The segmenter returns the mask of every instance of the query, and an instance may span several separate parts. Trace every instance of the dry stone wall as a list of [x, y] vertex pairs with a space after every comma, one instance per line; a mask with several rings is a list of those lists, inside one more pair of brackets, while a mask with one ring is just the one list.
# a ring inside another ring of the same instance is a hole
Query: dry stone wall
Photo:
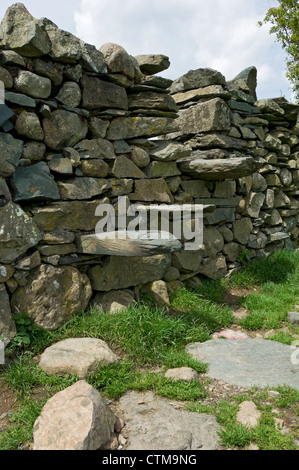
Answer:
[[[134, 288], [163, 279], [170, 290], [183, 284], [197, 285], [200, 276], [216, 279], [226, 275], [238, 266], [240, 255], [264, 256], [280, 248], [293, 248], [298, 241], [299, 182], [299, 135], [298, 107], [282, 99], [256, 101], [256, 70], [250, 67], [229, 83], [217, 70], [205, 69], [191, 71], [174, 82], [156, 75], [170, 66], [168, 58], [161, 55], [132, 57], [119, 45], [107, 43], [98, 50], [59, 28], [47, 19], [35, 20], [21, 3], [9, 8], [0, 26], [0, 78], [5, 88], [5, 104], [0, 105], [0, 333], [6, 343], [16, 334], [12, 313], [28, 312], [34, 322], [42, 328], [54, 329], [69, 320], [75, 312], [85, 310], [94, 297], [120, 296], [115, 291], [123, 289], [128, 305], [134, 297]], [[143, 240], [103, 243], [95, 241], [95, 227], [99, 220], [96, 209], [103, 204], [112, 204], [116, 209], [121, 195], [128, 204], [202, 204], [205, 208], [204, 246], [194, 252], [184, 251], [179, 241]]]

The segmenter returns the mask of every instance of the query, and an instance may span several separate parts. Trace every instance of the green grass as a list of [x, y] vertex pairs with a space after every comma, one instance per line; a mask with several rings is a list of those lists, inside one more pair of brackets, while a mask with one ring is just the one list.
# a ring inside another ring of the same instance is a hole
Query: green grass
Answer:
[[33, 427], [36, 420], [41, 413], [42, 409], [45, 404], [46, 400], [40, 401], [32, 401], [31, 399], [27, 398], [13, 415], [10, 419], [10, 425], [4, 432], [0, 433], [0, 450], [19, 450], [26, 443], [31, 443], [33, 440]]
[[253, 259], [244, 266], [240, 272], [234, 274], [230, 280], [230, 284], [237, 287], [255, 287], [270, 283], [281, 284], [298, 281], [299, 273], [299, 251], [292, 251], [284, 250], [276, 253], [266, 259]]
[[241, 272], [234, 275], [231, 281], [231, 285], [239, 287], [259, 287], [258, 292], [253, 293], [245, 298], [242, 303], [251, 313], [248, 317], [240, 321], [240, 325], [244, 328], [249, 330], [268, 329], [277, 329], [281, 327], [283, 322], [287, 322], [287, 313], [293, 309], [299, 295], [299, 251], [284, 251], [277, 253], [265, 260], [254, 260], [247, 265]]
[[157, 373], [147, 371], [143, 374], [133, 369], [130, 362], [125, 362], [120, 364], [111, 366], [106, 366], [97, 373], [89, 376], [88, 381], [93, 387], [100, 391], [106, 396], [111, 399], [118, 400], [127, 390], [133, 390], [142, 392], [149, 391], [154, 391], [156, 395], [181, 401], [194, 401], [204, 397], [205, 393], [204, 386], [198, 381], [194, 381], [190, 383], [183, 381], [175, 381], [164, 377]]
[[78, 380], [76, 376], [69, 376], [65, 378], [54, 376], [48, 377], [40, 368], [36, 362], [34, 362], [31, 354], [25, 353], [16, 360], [17, 361], [11, 363], [6, 369], [2, 377], [4, 383], [10, 387], [15, 393], [17, 398], [21, 400], [31, 397], [34, 390], [40, 388], [47, 392], [49, 396], [50, 396], [74, 384]]
[[[247, 395], [232, 397], [232, 400], [221, 400], [212, 406], [207, 406], [197, 403], [188, 405], [188, 410], [193, 412], [213, 414], [221, 428], [219, 434], [223, 446], [233, 449], [243, 449], [247, 447], [251, 444], [257, 445], [260, 450], [296, 450], [293, 437], [289, 435], [283, 435], [276, 427], [275, 420], [276, 415], [273, 414], [272, 407], [263, 403], [266, 398], [267, 391], [260, 394], [258, 394], [253, 390]], [[239, 404], [249, 400], [253, 400], [261, 412], [261, 417], [257, 426], [253, 428], [249, 428], [237, 422], [237, 415], [239, 408]], [[275, 400], [275, 406], [281, 408], [293, 405], [298, 397], [298, 392], [287, 387], [280, 387], [275, 389], [281, 393], [280, 397]]]
[[[287, 317], [288, 312], [293, 310], [299, 295], [299, 251], [283, 251], [277, 253], [266, 259], [262, 260], [256, 259], [250, 262], [243, 268], [241, 272], [235, 274], [229, 282], [229, 287], [258, 287], [257, 291], [251, 294], [242, 300], [242, 305], [248, 309], [251, 314], [239, 322], [242, 327], [249, 330], [269, 329], [278, 329], [288, 324]], [[282, 336], [278, 337], [278, 341], [280, 338], [284, 343], [286, 338]], [[298, 334], [299, 329], [294, 329], [294, 334]]]
[[[204, 342], [210, 339], [213, 333], [230, 326], [233, 320], [233, 311], [223, 304], [223, 295], [232, 288], [259, 287], [256, 291], [240, 301], [250, 311], [250, 315], [239, 323], [242, 327], [248, 329], [278, 329], [284, 326], [290, 326], [287, 321], [287, 312], [293, 309], [299, 295], [299, 252], [284, 251], [264, 260], [254, 260], [231, 278], [217, 281], [204, 280], [200, 290], [183, 289], [171, 295], [171, 307], [170, 312], [156, 307], [144, 296], [142, 302], [119, 314], [112, 315], [94, 310], [77, 315], [68, 323], [54, 331], [49, 332], [41, 329], [32, 328], [20, 319], [20, 334], [17, 341], [13, 341], [7, 350], [13, 360], [0, 379], [15, 392], [18, 403], [17, 411], [13, 413], [8, 429], [0, 435], [0, 450], [17, 449], [24, 443], [32, 442], [32, 427], [47, 398], [77, 382], [77, 377], [48, 377], [38, 366], [33, 358], [52, 344], [70, 338], [94, 337], [104, 340], [123, 359], [120, 363], [105, 367], [88, 377], [87, 381], [109, 399], [116, 400], [129, 390], [152, 391], [159, 396], [184, 402], [190, 411], [213, 413], [222, 427], [221, 436], [223, 445], [232, 448], [243, 448], [253, 441], [262, 449], [294, 449], [292, 437], [282, 435], [275, 427], [274, 418], [270, 408], [261, 404], [267, 399], [266, 392], [251, 392], [228, 401], [222, 400], [208, 408], [200, 403], [206, 396], [205, 384], [200, 381], [188, 383], [166, 379], [162, 373], [171, 368], [190, 367], [201, 374], [207, 372], [207, 365], [192, 358], [185, 352], [185, 345], [194, 342]], [[262, 412], [261, 426], [250, 430], [236, 422], [237, 407], [243, 400], [250, 400], [253, 396]], [[289, 408], [299, 416], [299, 392], [281, 386], [278, 390], [280, 394], [272, 405], [280, 408]], [[299, 334], [299, 328], [291, 327], [291, 335], [277, 331], [270, 339], [288, 344], [293, 342], [292, 334]], [[161, 368], [161, 373], [153, 372], [156, 367]], [[37, 391], [41, 392], [41, 397], [36, 396]]]
[[[181, 353], [187, 344], [193, 342], [203, 342], [208, 340], [213, 332], [230, 324], [232, 320], [232, 313], [230, 309], [222, 307], [215, 303], [203, 299], [197, 294], [183, 289], [172, 297], [173, 313], [169, 314], [165, 310], [149, 306], [143, 303], [132, 307], [126, 312], [112, 315], [94, 310], [76, 316], [67, 324], [53, 332], [41, 331], [35, 333], [28, 349], [35, 354], [41, 353], [47, 347], [54, 343], [68, 338], [89, 337], [100, 338], [107, 342], [112, 349], [121, 349], [126, 355], [127, 359], [133, 361], [139, 365], [163, 364], [164, 359], [175, 353]], [[179, 360], [186, 365], [190, 364], [186, 355]], [[7, 352], [15, 353], [15, 347]]]

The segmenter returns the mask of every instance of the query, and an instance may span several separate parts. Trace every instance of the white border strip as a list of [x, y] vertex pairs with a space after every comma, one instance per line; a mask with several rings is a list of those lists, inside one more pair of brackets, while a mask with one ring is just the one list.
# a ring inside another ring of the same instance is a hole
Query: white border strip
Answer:
[[5, 102], [5, 89], [4, 84], [0, 79], [0, 104], [4, 104]]

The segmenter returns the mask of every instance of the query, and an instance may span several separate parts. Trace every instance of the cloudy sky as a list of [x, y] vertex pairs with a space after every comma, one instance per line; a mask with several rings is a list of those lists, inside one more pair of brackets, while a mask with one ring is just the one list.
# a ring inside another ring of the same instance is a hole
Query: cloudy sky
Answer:
[[[290, 100], [292, 94], [289, 83], [285, 76], [285, 55], [280, 45], [275, 42], [275, 36], [269, 34], [269, 26], [258, 27], [257, 22], [262, 19], [269, 8], [277, 4], [277, 0], [63, 0], [24, 0], [23, 2], [34, 17], [48, 17], [61, 28], [70, 31], [86, 41], [99, 47], [106, 42], [114, 42], [120, 44], [132, 55], [145, 54], [164, 54], [170, 57], [171, 67], [161, 75], [174, 80], [191, 69], [206, 67], [213, 68], [223, 73], [227, 79], [232, 79], [245, 67], [255, 65], [258, 70], [258, 97], [264, 99], [283, 95]], [[1, 0], [0, 13], [2, 19], [6, 9], [14, 2], [7, 0]]]

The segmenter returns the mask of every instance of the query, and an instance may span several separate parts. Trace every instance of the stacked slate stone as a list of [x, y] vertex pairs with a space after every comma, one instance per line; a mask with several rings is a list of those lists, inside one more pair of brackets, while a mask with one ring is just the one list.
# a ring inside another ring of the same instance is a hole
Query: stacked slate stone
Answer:
[[96, 210], [101, 203], [117, 204], [118, 196], [126, 196], [128, 201], [154, 201], [172, 202], [172, 197], [165, 178], [180, 173], [174, 164], [167, 170], [150, 164], [149, 152], [160, 148], [160, 143], [151, 143], [148, 139], [178, 129], [173, 123], [177, 115], [177, 106], [167, 90], [172, 81], [150, 75], [169, 67], [169, 60], [164, 56], [132, 57], [120, 46], [108, 43], [98, 50], [59, 28], [48, 19], [35, 20], [23, 5], [18, 3], [9, 8], [0, 26], [0, 77], [5, 87], [5, 105], [1, 106], [0, 163], [0, 334], [7, 341], [16, 333], [11, 313], [27, 312], [36, 324], [47, 329], [53, 329], [69, 320], [75, 311], [84, 311], [92, 296], [92, 291], [108, 291], [130, 287], [163, 278], [170, 265], [170, 251], [182, 245], [176, 241], [162, 247], [145, 243], [140, 257], [124, 258], [120, 245], [117, 250], [118, 257], [107, 257], [105, 250], [84, 245], [84, 236], [94, 234], [97, 221]]
[[[84, 310], [92, 302], [112, 309], [133, 304], [141, 287], [151, 292], [159, 305], [169, 305], [168, 291], [184, 285], [199, 286], [201, 276], [217, 279], [236, 267], [245, 249], [253, 256], [261, 256], [281, 247], [292, 247], [298, 238], [298, 170], [299, 134], [298, 107], [284, 101], [255, 101], [256, 69], [250, 69], [228, 84], [220, 73], [209, 69], [192, 71], [174, 82], [156, 75], [169, 67], [169, 59], [163, 55], [131, 56], [119, 45], [107, 43], [98, 50], [59, 28], [47, 19], [37, 20], [19, 3], [9, 8], [0, 26], [0, 79], [5, 85], [5, 103], [0, 106], [0, 334], [7, 343], [16, 333], [12, 313], [27, 312], [38, 326], [51, 330], [70, 320], [75, 312]], [[204, 246], [195, 251], [182, 251], [182, 243], [176, 239], [164, 240], [140, 236], [133, 240], [98, 240], [94, 231], [102, 216], [96, 210], [105, 204], [112, 204], [118, 212], [120, 195], [128, 208], [129, 204], [203, 204], [205, 208]]]
[[[282, 98], [273, 100], [257, 100], [256, 94], [257, 78], [257, 71], [255, 67], [249, 67], [228, 83], [219, 72], [209, 69], [200, 69], [191, 71], [174, 82], [170, 88], [171, 94], [181, 110], [178, 121], [180, 131], [169, 136], [192, 150], [190, 156], [177, 161], [182, 173], [180, 187], [180, 199], [184, 201], [215, 205], [216, 210], [206, 217], [205, 238], [205, 250], [198, 252], [197, 259], [204, 258], [199, 268], [200, 273], [213, 278], [218, 278], [235, 269], [241, 257], [263, 257], [276, 250], [284, 248], [291, 249], [298, 246], [299, 222], [298, 218], [299, 208], [298, 190], [299, 174], [299, 107]], [[182, 257], [187, 260], [188, 253], [176, 254], [172, 258]]]

